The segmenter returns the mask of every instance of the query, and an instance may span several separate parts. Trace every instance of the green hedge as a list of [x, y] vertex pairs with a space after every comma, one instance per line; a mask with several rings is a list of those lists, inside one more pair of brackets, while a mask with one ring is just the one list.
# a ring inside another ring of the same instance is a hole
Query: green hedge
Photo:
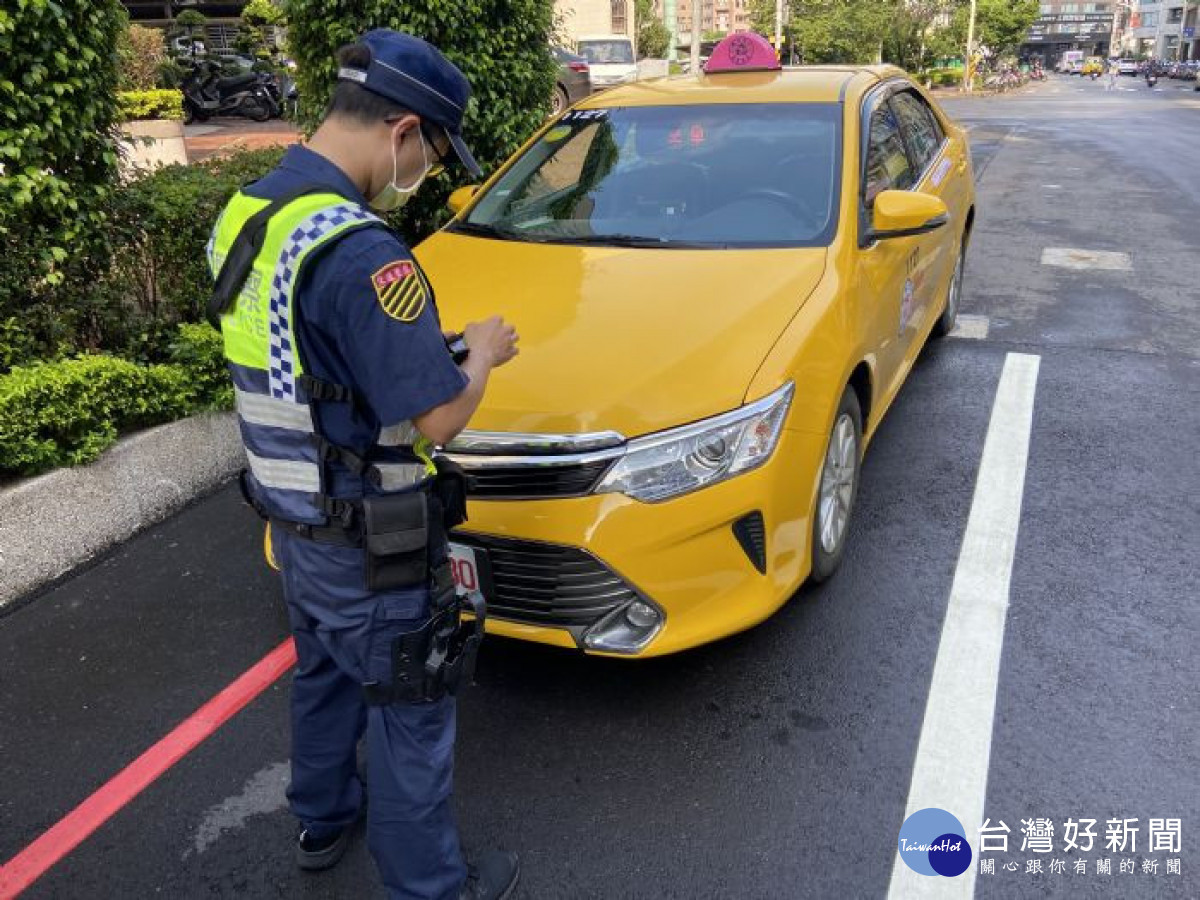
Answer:
[[[316, 126], [336, 81], [335, 51], [374, 27], [386, 27], [414, 34], [432, 43], [462, 70], [474, 89], [464, 125], [465, 138], [486, 173], [498, 166], [543, 123], [549, 112], [557, 68], [550, 50], [554, 13], [553, 0], [323, 0], [284, 0], [283, 6], [288, 22], [287, 41], [290, 55], [296, 60], [301, 124], [310, 129]], [[433, 180], [392, 220], [410, 243], [416, 243], [446, 220], [445, 201], [451, 191], [467, 182], [461, 168], [452, 167], [449, 175]]]
[[183, 99], [181, 91], [172, 89], [156, 89], [152, 90], [138, 90], [117, 92], [123, 121], [158, 119], [183, 120]]
[[143, 365], [110, 356], [92, 355], [16, 368], [0, 378], [0, 478], [31, 475], [60, 465], [76, 465], [92, 461], [124, 431], [168, 421], [200, 411], [231, 406], [232, 395], [222, 364], [219, 336], [208, 325], [181, 328], [173, 353], [174, 363]]

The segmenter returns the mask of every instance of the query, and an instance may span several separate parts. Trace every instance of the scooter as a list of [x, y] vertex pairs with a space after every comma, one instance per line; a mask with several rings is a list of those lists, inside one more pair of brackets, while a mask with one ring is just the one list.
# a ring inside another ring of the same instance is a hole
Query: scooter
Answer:
[[1145, 77], [1148, 88], [1152, 89], [1157, 85], [1158, 79], [1158, 74], [1148, 71]]
[[223, 115], [240, 115], [259, 121], [266, 121], [279, 113], [279, 108], [261, 77], [253, 72], [223, 78], [219, 76], [214, 66], [206, 62], [197, 65], [183, 80], [181, 87], [184, 97], [185, 123], [203, 121], [212, 116]]

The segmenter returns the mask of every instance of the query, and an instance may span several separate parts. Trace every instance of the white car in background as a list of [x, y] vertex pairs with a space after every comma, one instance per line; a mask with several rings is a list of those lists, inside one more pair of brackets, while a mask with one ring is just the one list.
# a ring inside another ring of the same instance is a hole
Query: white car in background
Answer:
[[632, 40], [628, 37], [620, 35], [582, 37], [577, 41], [576, 52], [588, 61], [593, 91], [637, 80], [637, 65]]
[[1138, 61], [1131, 59], [1125, 59], [1118, 60], [1118, 74], [1135, 76], [1138, 74], [1139, 66]]

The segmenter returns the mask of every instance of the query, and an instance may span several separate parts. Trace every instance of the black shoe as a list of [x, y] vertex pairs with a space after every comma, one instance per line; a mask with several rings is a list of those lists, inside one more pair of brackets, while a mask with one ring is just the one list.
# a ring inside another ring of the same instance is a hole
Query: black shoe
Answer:
[[510, 852], [494, 851], [481, 857], [476, 866], [469, 866], [467, 879], [460, 893], [460, 900], [504, 900], [510, 896], [516, 885], [519, 877], [520, 864], [518, 854]]
[[349, 841], [350, 827], [341, 830], [319, 840], [312, 839], [306, 830], [301, 832], [296, 848], [296, 862], [300, 869], [308, 871], [320, 871], [328, 869], [337, 864], [345, 853]]

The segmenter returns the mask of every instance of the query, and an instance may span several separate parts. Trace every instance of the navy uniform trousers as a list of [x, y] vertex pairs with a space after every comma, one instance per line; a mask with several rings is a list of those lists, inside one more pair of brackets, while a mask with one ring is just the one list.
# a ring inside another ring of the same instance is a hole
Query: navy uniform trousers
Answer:
[[292, 692], [292, 782], [288, 794], [292, 810], [315, 839], [355, 822], [360, 813], [364, 790], [357, 771], [357, 745], [365, 733], [367, 749], [367, 822], [369, 847], [391, 900], [456, 899], [467, 876], [451, 806], [456, 710], [453, 696], [426, 703], [397, 702], [389, 705], [367, 705], [363, 699], [363, 682], [391, 682], [390, 646], [397, 635], [414, 630], [429, 620], [431, 595], [427, 587], [372, 593], [365, 589], [364, 550], [317, 543], [272, 528], [274, 554], [282, 574], [286, 602], [298, 657]]

